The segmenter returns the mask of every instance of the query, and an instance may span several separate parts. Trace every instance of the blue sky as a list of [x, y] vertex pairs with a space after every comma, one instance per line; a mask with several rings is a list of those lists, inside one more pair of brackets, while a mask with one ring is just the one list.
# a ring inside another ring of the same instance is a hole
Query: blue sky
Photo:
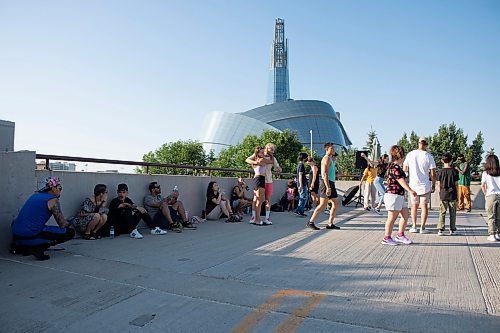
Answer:
[[371, 127], [377, 132], [384, 150], [396, 142], [404, 132], [427, 136], [436, 132], [439, 126], [453, 121], [469, 135], [469, 143], [481, 129], [485, 139], [485, 150], [493, 148], [500, 154], [499, 118], [500, 104], [500, 1], [463, 1], [459, 0], [419, 1], [233, 1], [225, 0], [189, 1], [0, 1], [0, 119], [14, 121], [16, 125], [15, 150], [28, 149], [42, 153], [140, 161], [143, 154], [167, 142], [200, 138], [203, 117], [210, 111], [240, 112], [265, 104], [271, 44], [275, 18], [283, 18], [289, 43], [290, 91], [293, 99], [316, 99], [328, 102], [341, 114], [341, 120], [355, 147], [363, 147]]

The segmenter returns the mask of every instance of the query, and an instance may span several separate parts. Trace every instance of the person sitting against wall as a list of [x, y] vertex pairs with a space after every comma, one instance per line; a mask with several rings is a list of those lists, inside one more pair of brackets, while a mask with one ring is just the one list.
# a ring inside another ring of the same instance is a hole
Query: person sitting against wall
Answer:
[[233, 212], [229, 201], [223, 192], [216, 181], [210, 181], [207, 188], [206, 199], [206, 208], [205, 208], [207, 220], [218, 220], [224, 215], [228, 218], [225, 222], [241, 222], [241, 217], [237, 215], [233, 214]]
[[94, 240], [101, 237], [98, 233], [99, 229], [104, 226], [108, 218], [108, 208], [106, 208], [106, 204], [108, 196], [107, 186], [104, 184], [97, 184], [94, 188], [94, 195], [85, 199], [81, 205], [80, 209], [74, 219], [74, 226], [76, 231], [86, 240]]
[[144, 207], [152, 219], [154, 224], [162, 229], [168, 229], [178, 233], [182, 232], [182, 228], [194, 230], [197, 228], [192, 223], [188, 221], [185, 209], [183, 203], [178, 200], [179, 192], [175, 187], [174, 190], [170, 195], [165, 198], [162, 197], [161, 192], [161, 186], [156, 181], [149, 183], [149, 188], [150, 194], [145, 196], [143, 201]]
[[[48, 260], [50, 257], [43, 252], [51, 246], [62, 243], [74, 238], [75, 232], [63, 215], [60, 204], [59, 199], [62, 189], [61, 181], [58, 178], [50, 177], [46, 180], [44, 187], [29, 198], [24, 204], [15, 220], [12, 223], [12, 228], [13, 242], [11, 246], [10, 252], [14, 254], [19, 253], [26, 255], [33, 254], [37, 260]], [[50, 226], [46, 225], [52, 215], [59, 226]]]
[[239, 177], [237, 185], [233, 189], [231, 195], [231, 207], [235, 210], [237, 215], [243, 215], [245, 209], [252, 206], [252, 200], [245, 197], [245, 193], [249, 188], [244, 181], [242, 177]]
[[142, 219], [149, 228], [152, 235], [163, 235], [167, 233], [165, 230], [163, 230], [154, 224], [151, 217], [147, 212], [145, 208], [136, 205], [128, 196], [128, 185], [123, 183], [118, 185], [117, 192], [117, 197], [111, 200], [109, 207], [109, 219], [108, 224], [114, 226], [116, 235], [129, 233], [130, 237], [137, 239], [142, 239], [143, 235], [138, 231], [137, 226]]

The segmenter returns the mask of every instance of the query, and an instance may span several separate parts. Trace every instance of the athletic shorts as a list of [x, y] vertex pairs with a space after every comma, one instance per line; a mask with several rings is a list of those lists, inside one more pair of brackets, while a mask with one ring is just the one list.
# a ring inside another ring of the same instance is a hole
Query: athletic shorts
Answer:
[[265, 189], [265, 177], [264, 175], [260, 175], [255, 177], [254, 178], [254, 190], [259, 190], [257, 189], [261, 188]]
[[339, 197], [338, 196], [337, 191], [335, 187], [335, 182], [329, 181], [329, 185], [331, 189], [331, 192], [329, 196], [326, 195], [326, 191], [327, 189], [324, 183], [324, 181], [320, 181], [319, 192], [320, 198], [327, 198], [331, 199]]
[[385, 193], [384, 195], [384, 199], [385, 207], [387, 211], [401, 211], [403, 207], [404, 203], [404, 197], [405, 196], [391, 193]]
[[265, 196], [270, 198], [272, 196], [273, 192], [273, 183], [265, 183]]
[[419, 204], [421, 205], [425, 205], [430, 202], [431, 197], [431, 193], [429, 192], [426, 193], [421, 195], [416, 195], [418, 196], [414, 197], [411, 195], [409, 195], [410, 199], [410, 201], [409, 199], [411, 205]]

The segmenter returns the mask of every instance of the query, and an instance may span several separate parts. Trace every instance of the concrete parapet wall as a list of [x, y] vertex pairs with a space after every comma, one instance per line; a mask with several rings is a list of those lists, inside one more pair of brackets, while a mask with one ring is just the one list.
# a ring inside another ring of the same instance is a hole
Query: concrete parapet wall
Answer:
[[[35, 152], [21, 151], [23, 152], [0, 152], [0, 185], [3, 191], [2, 202], [0, 206], [0, 252], [5, 252], [10, 241], [10, 223], [15, 218], [26, 199], [43, 184], [44, 180], [49, 176], [59, 177], [62, 181], [63, 191], [60, 199], [63, 212], [66, 218], [76, 214], [83, 200], [93, 194], [93, 187], [100, 182], [108, 186], [110, 200], [116, 196], [116, 188], [119, 183], [126, 183], [129, 188], [129, 197], [137, 204], [143, 206], [143, 197], [149, 193], [148, 186], [150, 182], [157, 181], [161, 186], [163, 196], [169, 195], [176, 184], [179, 188], [180, 199], [184, 204], [190, 215], [200, 215], [205, 206], [207, 185], [212, 180], [217, 181], [222, 189], [229, 195], [232, 189], [236, 184], [236, 178], [199, 176], [155, 175], [112, 173], [105, 173], [35, 170]], [[471, 188], [473, 204], [473, 209], [484, 209], [484, 197], [478, 184], [473, 184]], [[280, 198], [286, 190], [287, 180], [275, 180], [272, 203], [278, 202]], [[336, 186], [340, 196], [350, 187], [360, 183], [356, 181], [337, 181]], [[434, 209], [439, 207], [439, 196], [434, 192], [431, 205]], [[247, 197], [252, 197], [253, 179], [245, 179], [250, 190], [246, 193]], [[52, 219], [51, 223], [56, 224]]]

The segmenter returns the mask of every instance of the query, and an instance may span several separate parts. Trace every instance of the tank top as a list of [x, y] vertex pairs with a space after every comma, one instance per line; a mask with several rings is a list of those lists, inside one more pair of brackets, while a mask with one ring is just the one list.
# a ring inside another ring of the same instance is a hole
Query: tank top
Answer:
[[329, 157], [331, 164], [328, 171], [328, 177], [329, 181], [335, 182], [335, 178], [336, 170], [335, 162], [329, 155]]
[[26, 202], [21, 209], [12, 226], [12, 230], [15, 235], [28, 237], [36, 235], [42, 231], [45, 225], [52, 215], [52, 213], [48, 208], [48, 201], [57, 197], [52, 194], [43, 192], [33, 194]]

